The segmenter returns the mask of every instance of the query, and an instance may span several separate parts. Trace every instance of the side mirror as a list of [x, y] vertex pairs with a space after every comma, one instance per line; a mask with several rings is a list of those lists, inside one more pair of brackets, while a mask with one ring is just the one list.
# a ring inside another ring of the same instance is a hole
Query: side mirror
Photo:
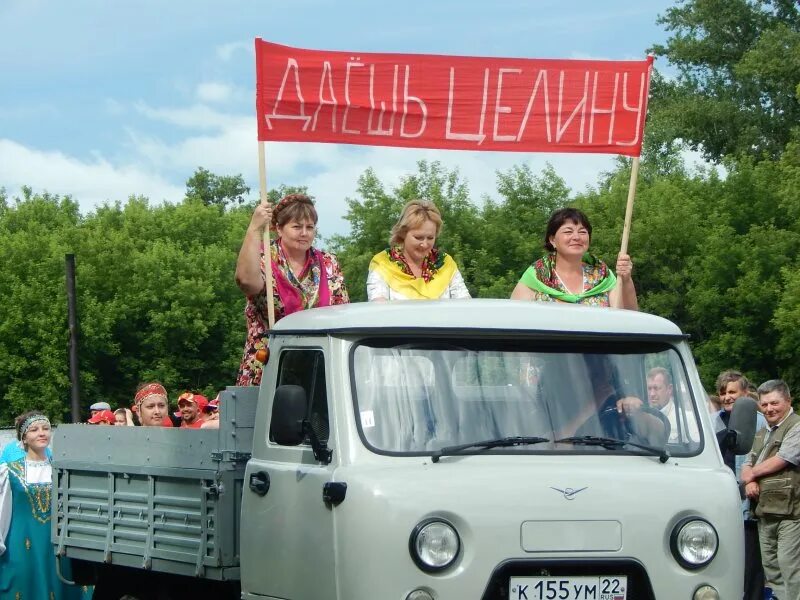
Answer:
[[307, 399], [305, 391], [301, 386], [293, 385], [281, 385], [276, 389], [273, 401], [270, 429], [270, 438], [280, 445], [296, 446], [304, 440], [304, 422], [307, 411]]
[[740, 455], [749, 453], [752, 448], [754, 438], [756, 430], [757, 416], [757, 407], [756, 403], [753, 399], [746, 396], [743, 396], [736, 399], [733, 407], [728, 426], [728, 430], [735, 433], [731, 446], [735, 454]]

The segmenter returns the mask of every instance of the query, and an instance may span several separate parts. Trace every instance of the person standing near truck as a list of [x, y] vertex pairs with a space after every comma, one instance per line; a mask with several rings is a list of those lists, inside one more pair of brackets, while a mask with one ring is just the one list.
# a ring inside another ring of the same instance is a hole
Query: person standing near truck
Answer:
[[[237, 377], [237, 386], [260, 385], [263, 366], [263, 352], [266, 348], [266, 336], [269, 330], [265, 281], [269, 271], [273, 279], [273, 296], [276, 321], [287, 315], [304, 309], [349, 303], [349, 296], [337, 258], [333, 254], [321, 251], [313, 247], [317, 229], [318, 215], [310, 197], [303, 194], [290, 194], [280, 200], [273, 210], [266, 202], [256, 207], [244, 238], [237, 262], [235, 277], [237, 284], [247, 298], [245, 311], [247, 334], [243, 356]], [[270, 266], [267, 270], [262, 234], [267, 225], [276, 232], [276, 239], [270, 243]]]
[[638, 310], [638, 301], [632, 275], [632, 260], [627, 254], [619, 254], [616, 265], [616, 276], [603, 261], [589, 253], [592, 228], [587, 216], [580, 210], [573, 208], [562, 208], [553, 213], [548, 222], [544, 238], [544, 247], [547, 253], [527, 269], [512, 292], [511, 299], [550, 302], [564, 302], [594, 306]]
[[[714, 416], [715, 427], [723, 461], [732, 471], [739, 482], [744, 485], [740, 477], [743, 464], [747, 461], [747, 454], [736, 455], [734, 451], [725, 441], [725, 431], [728, 427], [735, 402], [738, 398], [747, 396], [751, 384], [745, 375], [735, 370], [726, 370], [719, 374], [716, 383], [721, 408]], [[751, 510], [751, 500], [743, 495], [742, 510], [745, 541], [744, 586], [744, 600], [758, 600], [762, 599], [765, 577], [761, 554], [758, 527]], [[755, 432], [767, 428], [767, 421], [761, 413], [756, 413]]]
[[51, 513], [52, 469], [47, 450], [51, 436], [51, 425], [47, 416], [37, 411], [31, 411], [20, 416], [17, 423], [17, 436], [25, 451], [24, 457], [6, 464], [0, 464], [0, 598], [63, 599], [82, 598], [87, 589], [64, 584], [57, 575], [55, 557], [51, 540]]
[[426, 200], [412, 200], [406, 204], [399, 219], [392, 228], [388, 248], [374, 256], [370, 262], [367, 283], [367, 293], [369, 301], [406, 300], [430, 300], [444, 298], [470, 298], [470, 294], [455, 261], [446, 253], [438, 249], [435, 244], [443, 223], [440, 212], [433, 202]]
[[[7, 444], [0, 453], [0, 463], [8, 463], [22, 459], [26, 456], [26, 451], [22, 442], [17, 439]], [[50, 446], [46, 450], [46, 454], [49, 460], [52, 458], [52, 452]], [[15, 420], [14, 425], [16, 429], [19, 425], [22, 417], [18, 416]]]
[[758, 522], [758, 532], [766, 585], [772, 588], [777, 599], [800, 599], [800, 417], [793, 412], [789, 388], [783, 380], [774, 379], [760, 385], [758, 391], [768, 426], [757, 433], [751, 451], [744, 463], [741, 475], [747, 497], [756, 502], [755, 512]]

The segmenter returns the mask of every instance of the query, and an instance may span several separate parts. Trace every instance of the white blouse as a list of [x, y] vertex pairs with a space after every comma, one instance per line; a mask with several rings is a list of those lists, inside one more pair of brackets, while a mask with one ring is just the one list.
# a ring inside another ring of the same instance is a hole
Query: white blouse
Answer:
[[11, 497], [10, 488], [8, 480], [8, 467], [3, 462], [0, 466], [0, 555], [4, 554], [6, 549], [5, 542], [10, 527], [11, 515]]
[[[389, 300], [409, 300], [406, 296], [392, 289], [378, 271], [370, 270], [368, 274], [367, 285], [367, 293], [369, 301], [381, 298]], [[439, 299], [462, 299], [471, 297], [460, 271], [456, 269], [447, 287]]]

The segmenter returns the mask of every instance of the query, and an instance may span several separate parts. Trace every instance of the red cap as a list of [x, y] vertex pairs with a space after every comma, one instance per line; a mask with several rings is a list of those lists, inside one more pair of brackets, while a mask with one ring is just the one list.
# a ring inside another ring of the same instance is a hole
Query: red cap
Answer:
[[189, 392], [185, 392], [179, 396], [178, 400], [178, 404], [179, 408], [182, 403], [193, 403], [197, 406], [200, 411], [204, 410], [209, 403], [208, 399], [204, 396], [200, 394], [196, 394]]
[[88, 421], [88, 423], [95, 424], [104, 423], [111, 424], [111, 425], [115, 424], [115, 417], [114, 413], [110, 410], [102, 410], [95, 413]]

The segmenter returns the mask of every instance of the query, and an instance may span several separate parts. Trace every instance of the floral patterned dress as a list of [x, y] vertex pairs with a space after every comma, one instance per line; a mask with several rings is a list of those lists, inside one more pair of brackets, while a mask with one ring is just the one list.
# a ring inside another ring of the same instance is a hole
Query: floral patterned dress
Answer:
[[[310, 248], [306, 262], [299, 275], [292, 272], [284, 253], [279, 240], [272, 240], [271, 245], [274, 308], [276, 322], [288, 314], [301, 310], [320, 306], [344, 304], [349, 303], [349, 297], [338, 261], [335, 255]], [[260, 385], [263, 365], [257, 358], [257, 352], [267, 346], [268, 321], [266, 289], [260, 293], [256, 296], [248, 296], [245, 311], [247, 334], [243, 355], [237, 377], [237, 385], [243, 386]], [[261, 259], [261, 270], [263, 276], [266, 272], [265, 259], [262, 246]]]

